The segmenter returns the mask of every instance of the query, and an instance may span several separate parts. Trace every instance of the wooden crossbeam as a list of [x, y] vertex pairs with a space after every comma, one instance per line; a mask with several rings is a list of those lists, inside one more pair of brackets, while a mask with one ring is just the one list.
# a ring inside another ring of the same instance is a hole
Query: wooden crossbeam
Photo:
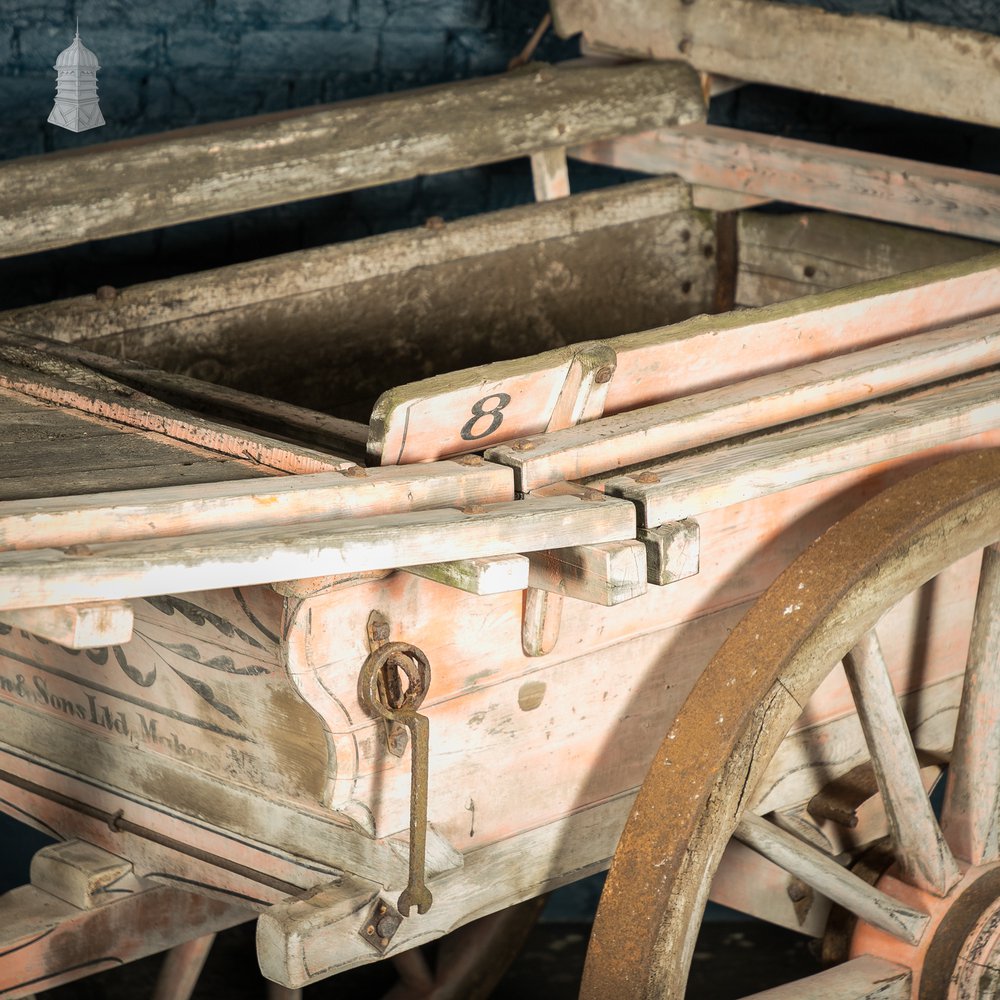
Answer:
[[560, 69], [528, 67], [521, 72], [396, 94], [197, 127], [68, 152], [56, 157], [31, 157], [0, 164], [0, 204], [7, 206], [0, 221], [0, 258], [310, 198], [513, 158], [548, 148], [704, 118], [704, 110], [697, 77], [689, 68], [674, 64]]
[[323, 519], [361, 517], [447, 505], [485, 504], [514, 499], [511, 471], [476, 459], [419, 465], [368, 470], [358, 468], [306, 475], [167, 487], [0, 503], [0, 549], [25, 549], [125, 541]]
[[528, 439], [530, 448], [501, 445], [486, 452], [490, 459], [514, 467], [518, 478], [517, 488], [525, 493], [555, 481], [580, 479], [759, 430], [1000, 363], [1000, 317], [988, 316], [767, 375]]
[[64, 549], [34, 549], [0, 554], [0, 610], [184, 592], [197, 580], [199, 588], [210, 589], [266, 583], [277, 580], [417, 565], [435, 561], [515, 554], [571, 545], [624, 540], [635, 538], [635, 510], [631, 504], [597, 494], [593, 499], [570, 495], [538, 497], [508, 503], [271, 526], [138, 541], [104, 543]]
[[816, 7], [759, 0], [714, 0], [710, 4], [688, 0], [551, 0], [555, 29], [565, 37], [582, 31], [587, 42], [601, 51], [654, 59], [684, 60], [700, 71], [982, 124], [1000, 126], [1000, 82], [994, 69], [1000, 56], [1000, 38], [980, 32], [917, 22], [902, 23], [882, 17], [827, 12]]
[[586, 546], [582, 545], [533, 553], [529, 558], [530, 565], [529, 582], [532, 588], [553, 594], [603, 606], [614, 606], [646, 593], [647, 585], [646, 553], [643, 543], [634, 540]]
[[615, 476], [604, 483], [608, 493], [635, 501], [644, 527], [651, 527], [810, 483], [831, 475], [857, 469], [1000, 428], [1000, 371], [994, 371], [796, 425], [784, 430], [762, 434], [746, 442], [718, 446], [651, 467], [638, 474]]
[[690, 183], [738, 193], [740, 197], [775, 200], [993, 241], [1000, 241], [1000, 177], [991, 174], [717, 126], [693, 125], [595, 143], [569, 150], [578, 159], [650, 173], [676, 173]]

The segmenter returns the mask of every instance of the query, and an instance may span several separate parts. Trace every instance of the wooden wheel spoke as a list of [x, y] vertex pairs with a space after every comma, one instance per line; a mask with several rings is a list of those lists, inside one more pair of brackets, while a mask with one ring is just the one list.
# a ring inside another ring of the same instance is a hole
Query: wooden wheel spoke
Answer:
[[898, 862], [905, 878], [918, 887], [943, 896], [960, 878], [960, 873], [935, 817], [920, 775], [920, 768], [905, 719], [893, 689], [891, 678], [875, 631], [870, 629], [844, 659], [845, 670], [857, 708], [886, 812]]
[[994, 544], [984, 550], [964, 685], [947, 784], [942, 823], [945, 838], [956, 855], [975, 865], [1000, 858], [997, 827], [1000, 810], [1000, 544]]
[[866, 955], [855, 959], [794, 983], [757, 993], [744, 1000], [800, 1000], [821, 997], [825, 1000], [908, 1000], [911, 995], [912, 975], [909, 969], [886, 960]]
[[900, 939], [912, 944], [919, 940], [928, 919], [927, 915], [903, 904], [868, 884], [823, 852], [758, 816], [746, 815], [740, 822], [735, 833], [736, 838], [785, 870], [869, 923]]

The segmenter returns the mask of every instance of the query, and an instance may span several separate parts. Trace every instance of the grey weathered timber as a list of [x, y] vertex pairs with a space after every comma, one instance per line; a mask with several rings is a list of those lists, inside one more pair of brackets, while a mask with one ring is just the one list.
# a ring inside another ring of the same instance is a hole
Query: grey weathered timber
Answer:
[[[367, 420], [372, 403], [386, 389], [431, 375], [534, 353], [566, 343], [639, 330], [682, 320], [711, 308], [715, 283], [714, 236], [708, 216], [691, 209], [688, 186], [674, 178], [658, 178], [539, 204], [503, 210], [433, 228], [406, 230], [125, 288], [109, 299], [88, 295], [0, 313], [0, 331], [47, 338], [209, 380], [316, 409]], [[614, 272], [618, 294], [607, 297], [602, 281]]]
[[1000, 178], [993, 174], [729, 128], [696, 124], [586, 145], [571, 150], [572, 155], [593, 162], [653, 173], [676, 173], [690, 183], [754, 196], [1000, 242]]
[[988, 252], [993, 246], [983, 242], [834, 214], [815, 212], [784, 214], [744, 212], [738, 216], [739, 261], [735, 301], [742, 306], [761, 306], [941, 264], [953, 263]]
[[0, 258], [59, 246], [336, 193], [526, 155], [542, 149], [702, 119], [704, 109], [696, 74], [679, 65], [632, 65], [561, 70], [535, 64], [512, 74], [332, 105], [230, 121], [56, 154], [15, 160], [0, 166]]
[[921, 23], [901, 23], [877, 16], [843, 15], [801, 5], [751, 0], [717, 0], [692, 3], [688, 0], [551, 0], [556, 30], [565, 37], [582, 31], [591, 47], [644, 58], [683, 59], [702, 72], [725, 74], [745, 81], [766, 83], [993, 126], [1000, 124], [1000, 78], [995, 69], [1000, 53], [1000, 38], [980, 32]]

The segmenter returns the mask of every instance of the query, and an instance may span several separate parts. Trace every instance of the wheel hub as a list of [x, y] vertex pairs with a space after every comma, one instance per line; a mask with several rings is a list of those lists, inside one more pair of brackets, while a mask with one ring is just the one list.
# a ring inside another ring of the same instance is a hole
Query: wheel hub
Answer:
[[948, 895], [940, 897], [906, 884], [891, 869], [877, 882], [878, 888], [907, 904], [928, 913], [930, 919], [919, 944], [909, 945], [863, 922], [858, 922], [850, 947], [851, 957], [872, 954], [911, 968], [913, 973], [913, 997], [919, 1000], [981, 1000], [1000, 997], [1000, 863], [969, 868]]

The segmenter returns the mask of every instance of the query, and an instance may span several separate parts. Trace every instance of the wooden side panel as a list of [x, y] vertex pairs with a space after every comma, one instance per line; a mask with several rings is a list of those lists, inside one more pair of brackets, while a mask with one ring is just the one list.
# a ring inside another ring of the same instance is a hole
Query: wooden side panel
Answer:
[[[265, 587], [244, 591], [214, 591], [152, 598], [134, 603], [134, 633], [131, 641], [98, 649], [70, 650], [0, 623], [0, 700], [37, 720], [38, 726], [55, 719], [115, 743], [193, 766], [207, 773], [292, 800], [320, 801], [326, 777], [326, 753], [321, 723], [284, 680], [278, 635], [283, 600]], [[71, 766], [74, 750], [58, 741], [52, 728], [52, 758]]]
[[594, 47], [644, 58], [683, 59], [701, 71], [726, 75], [740, 80], [766, 83], [993, 126], [1000, 125], [1000, 87], [992, 70], [1000, 53], [1000, 39], [983, 33], [922, 23], [901, 23], [883, 17], [832, 13], [810, 6], [754, 0], [722, 0], [709, 4], [670, 0], [552, 0], [553, 15], [558, 32], [565, 36], [581, 31]]
[[807, 212], [784, 214], [744, 212], [738, 216], [739, 259], [736, 298], [740, 306], [760, 306], [937, 265], [961, 261], [992, 250], [987, 243], [834, 214]]
[[[88, 296], [8, 312], [0, 316], [0, 330], [76, 343], [101, 353], [137, 359], [171, 372], [188, 372], [242, 389], [366, 421], [379, 394], [393, 386], [487, 362], [533, 354], [555, 346], [675, 322], [711, 308], [714, 283], [712, 226], [703, 214], [692, 211], [686, 185], [674, 179], [664, 178], [451, 222], [440, 227], [391, 233], [124, 289], [111, 301]], [[619, 294], [610, 298], [602, 292], [607, 273], [615, 273]]]
[[[605, 413], [611, 414], [711, 389], [870, 346], [1000, 309], [1000, 255], [993, 255], [774, 305], [756, 311], [697, 317], [670, 327], [655, 328], [604, 342], [617, 354], [617, 368], [609, 385]], [[372, 450], [386, 463], [429, 460], [458, 451], [487, 447], [544, 431], [571, 360], [571, 348], [518, 361], [486, 366], [399, 387], [381, 397], [373, 418]], [[530, 441], [522, 447], [530, 454]]]
[[[698, 517], [701, 541], [700, 572], [611, 609], [566, 602], [558, 646], [545, 657], [526, 657], [520, 647], [522, 600], [517, 594], [477, 597], [403, 574], [302, 604], [288, 632], [290, 670], [300, 691], [332, 725], [331, 745], [338, 761], [337, 780], [328, 791], [330, 801], [345, 810], [362, 805], [372, 811], [374, 828], [385, 835], [404, 828], [408, 821], [408, 764], [386, 755], [379, 728], [360, 710], [354, 689], [358, 666], [367, 654], [365, 626], [372, 609], [390, 616], [393, 637], [419, 646], [431, 660], [433, 681], [424, 707], [430, 719], [430, 820], [459, 849], [489, 843], [637, 786], [677, 706], [736, 618], [802, 548], [831, 523], [904, 472], [968, 446], [1000, 442], [1000, 431], [947, 446], [704, 514]], [[954, 670], [951, 654], [941, 657], [934, 669]], [[841, 702], [828, 697], [830, 711], [842, 711]]]
[[5, 163], [0, 170], [0, 202], [11, 207], [0, 224], [0, 256], [7, 256], [309, 198], [512, 158], [553, 146], [704, 118], [704, 109], [695, 73], [676, 65], [558, 69], [533, 66], [521, 72], [402, 93], [191, 128], [68, 152], [55, 157], [30, 157]]

